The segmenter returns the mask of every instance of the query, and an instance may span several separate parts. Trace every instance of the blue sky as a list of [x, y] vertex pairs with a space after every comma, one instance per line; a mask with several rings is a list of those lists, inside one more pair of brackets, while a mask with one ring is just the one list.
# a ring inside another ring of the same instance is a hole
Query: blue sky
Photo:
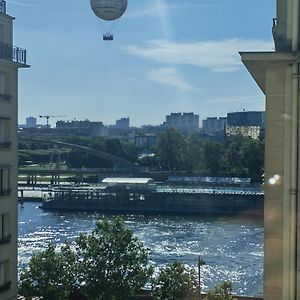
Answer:
[[[275, 0], [128, 0], [128, 8], [122, 18], [115, 24], [113, 32], [115, 38], [113, 42], [103, 42], [102, 35], [106, 22], [98, 19], [91, 10], [89, 0], [7, 0], [7, 12], [16, 18], [15, 23], [14, 44], [27, 49], [30, 69], [21, 70], [19, 76], [19, 120], [22, 124], [27, 116], [52, 115], [65, 115], [64, 120], [79, 119], [89, 119], [93, 121], [101, 121], [105, 124], [112, 124], [121, 117], [130, 117], [131, 125], [138, 126], [145, 124], [161, 124], [165, 119], [165, 115], [174, 112], [194, 112], [200, 115], [200, 119], [213, 116], [226, 116], [227, 112], [264, 109], [264, 96], [241, 62], [238, 51], [269, 51], [273, 49], [271, 30], [273, 17], [275, 17]], [[52, 126], [57, 119], [51, 119]], [[46, 120], [37, 120], [42, 124]]]

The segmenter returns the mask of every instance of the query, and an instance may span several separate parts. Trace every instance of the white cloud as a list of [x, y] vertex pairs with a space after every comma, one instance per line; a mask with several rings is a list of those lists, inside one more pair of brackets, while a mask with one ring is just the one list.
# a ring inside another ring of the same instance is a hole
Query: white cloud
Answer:
[[150, 41], [144, 45], [131, 45], [123, 49], [130, 54], [141, 58], [148, 59], [161, 64], [163, 63], [177, 65], [190, 65], [209, 69], [215, 72], [232, 72], [238, 70], [241, 66], [239, 51], [268, 51], [272, 50], [273, 44], [271, 41], [243, 39], [233, 38], [232, 39], [222, 40], [215, 40], [186, 43], [173, 42], [165, 40], [158, 40]]
[[251, 100], [251, 102], [262, 101], [264, 100], [264, 98], [262, 94], [259, 94], [255, 95], [248, 96], [234, 95], [225, 97], [215, 98], [214, 98], [203, 100], [203, 102], [214, 103], [235, 103], [235, 102], [239, 103], [242, 101], [247, 101]]
[[188, 82], [183, 79], [175, 68], [160, 68], [156, 69], [152, 69], [149, 74], [149, 78], [154, 81], [157, 82], [169, 85], [178, 89], [186, 91], [190, 91], [195, 90]]
[[37, 5], [33, 3], [25, 2], [17, 1], [13, 0], [9, 0], [9, 3], [19, 6], [28, 7], [37, 7]]
[[179, 10], [181, 11], [187, 9], [191, 9], [193, 10], [199, 8], [210, 7], [214, 7], [212, 8], [218, 7], [224, 3], [218, 4], [208, 3], [170, 3], [162, 2], [154, 4], [152, 0], [149, 3], [139, 9], [132, 11], [128, 11], [126, 14], [126, 18], [133, 18], [148, 17], [152, 17], [157, 16], [158, 12], [161, 11], [166, 11]]

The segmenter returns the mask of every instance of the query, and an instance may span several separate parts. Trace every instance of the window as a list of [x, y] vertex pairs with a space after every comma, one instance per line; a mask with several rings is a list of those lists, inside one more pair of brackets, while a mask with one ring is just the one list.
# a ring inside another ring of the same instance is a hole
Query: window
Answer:
[[0, 214], [0, 244], [1, 244], [9, 242], [11, 238], [9, 226], [9, 213], [3, 213], [5, 214]]
[[8, 85], [9, 87], [8, 80], [8, 74], [3, 72], [0, 72], [0, 101], [9, 101], [11, 99], [11, 95], [8, 92]]
[[5, 261], [0, 262], [0, 292], [3, 292], [10, 288], [11, 282], [10, 284], [9, 277], [9, 261], [7, 260]]
[[0, 196], [3, 195], [8, 195], [10, 191], [9, 184], [9, 168], [7, 167], [0, 167]]
[[1, 119], [0, 117], [0, 149], [7, 148], [9, 148], [11, 145], [11, 143], [9, 139], [10, 137], [10, 126], [9, 119]]
[[4, 32], [5, 34], [4, 25], [3, 24], [0, 24], [0, 42], [4, 42]]

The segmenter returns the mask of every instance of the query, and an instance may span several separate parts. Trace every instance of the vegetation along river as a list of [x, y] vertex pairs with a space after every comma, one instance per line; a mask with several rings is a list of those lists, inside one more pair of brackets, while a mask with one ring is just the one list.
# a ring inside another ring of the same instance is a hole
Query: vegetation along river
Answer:
[[[205, 291], [224, 280], [230, 280], [233, 284], [234, 292], [247, 295], [262, 295], [263, 285], [263, 222], [258, 220], [252, 220], [241, 218], [231, 218], [227, 217], [217, 218], [170, 216], [157, 216], [125, 215], [123, 217], [127, 225], [144, 244], [151, 249], [152, 253], [151, 257], [152, 263], [159, 267], [175, 260], [181, 260], [186, 264], [197, 269], [197, 261], [199, 254], [207, 264], [200, 269]], [[19, 206], [19, 268], [27, 264], [33, 252], [43, 250], [49, 241], [59, 244], [69, 241], [73, 241], [82, 231], [87, 232], [93, 228], [96, 221], [104, 218], [103, 214], [87, 213], [46, 212], [39, 208], [39, 203], [24, 203], [23, 207]], [[114, 216], [105, 216], [109, 219]]]

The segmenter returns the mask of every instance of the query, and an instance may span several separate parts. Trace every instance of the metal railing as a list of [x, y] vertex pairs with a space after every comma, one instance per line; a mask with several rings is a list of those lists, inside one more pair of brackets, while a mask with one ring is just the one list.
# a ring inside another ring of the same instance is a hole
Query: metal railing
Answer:
[[10, 234], [8, 235], [4, 235], [0, 236], [0, 245], [7, 243], [9, 243], [11, 240], [11, 235]]
[[11, 191], [11, 189], [9, 188], [7, 189], [0, 189], [0, 196], [6, 196], [10, 195]]
[[2, 59], [13, 62], [21, 64], [26, 64], [26, 50], [18, 47], [1, 42], [0, 43], [0, 59]]
[[2, 0], [1, 2], [0, 0], [0, 12], [6, 14], [6, 1]]
[[7, 101], [11, 100], [12, 96], [7, 94], [4, 94], [0, 93], [0, 102], [2, 100], [3, 101]]
[[10, 142], [1, 142], [0, 140], [0, 150], [3, 149], [9, 149], [10, 148], [12, 143]]

